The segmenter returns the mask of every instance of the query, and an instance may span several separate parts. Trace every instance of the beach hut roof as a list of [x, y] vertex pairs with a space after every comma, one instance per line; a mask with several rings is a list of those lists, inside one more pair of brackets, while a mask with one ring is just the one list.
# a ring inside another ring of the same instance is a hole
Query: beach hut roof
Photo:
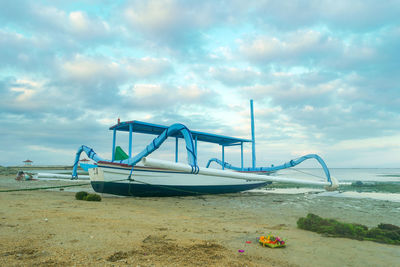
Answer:
[[29, 159], [26, 160], [22, 162], [34, 162], [30, 160]]

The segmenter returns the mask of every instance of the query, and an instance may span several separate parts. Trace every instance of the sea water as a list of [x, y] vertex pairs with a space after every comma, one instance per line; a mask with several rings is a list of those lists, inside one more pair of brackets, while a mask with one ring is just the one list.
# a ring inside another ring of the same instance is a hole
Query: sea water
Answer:
[[[365, 198], [397, 202], [400, 202], [400, 169], [396, 168], [391, 169], [381, 168], [332, 168], [330, 171], [331, 175], [337, 179], [340, 185], [339, 190], [332, 192], [325, 191], [324, 189], [313, 186], [297, 184], [283, 184], [275, 183], [265, 188], [253, 190], [252, 192], [265, 193], [288, 194], [296, 194], [313, 193], [319, 196], [354, 198]], [[282, 170], [274, 174], [277, 177], [287, 177], [305, 180], [307, 179], [311, 180], [326, 181], [326, 177], [322, 169], [308, 169], [293, 168]]]

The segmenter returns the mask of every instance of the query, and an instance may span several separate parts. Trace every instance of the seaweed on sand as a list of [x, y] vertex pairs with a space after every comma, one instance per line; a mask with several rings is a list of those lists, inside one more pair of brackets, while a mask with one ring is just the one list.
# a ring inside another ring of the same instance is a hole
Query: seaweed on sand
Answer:
[[88, 193], [84, 191], [79, 191], [81, 192], [77, 192], [75, 195], [75, 198], [78, 200], [83, 200], [87, 197]]
[[101, 196], [97, 194], [88, 194], [85, 199], [87, 201], [101, 201]]
[[101, 201], [101, 196], [97, 194], [90, 194], [84, 191], [80, 191], [75, 194], [75, 198], [78, 200], [95, 201]]
[[315, 232], [329, 236], [334, 237], [342, 237], [360, 240], [368, 240], [383, 243], [391, 244], [396, 245], [400, 245], [400, 227], [394, 225], [388, 224], [380, 224], [376, 227], [369, 229], [364, 225], [352, 223], [346, 223], [340, 222], [334, 219], [326, 219], [314, 214], [310, 213], [305, 217], [300, 218], [297, 222], [298, 228]]
[[369, 240], [382, 243], [386, 243], [391, 244], [400, 245], [400, 227], [390, 224], [384, 224], [380, 223], [377, 227], [370, 229], [366, 235], [365, 240]]

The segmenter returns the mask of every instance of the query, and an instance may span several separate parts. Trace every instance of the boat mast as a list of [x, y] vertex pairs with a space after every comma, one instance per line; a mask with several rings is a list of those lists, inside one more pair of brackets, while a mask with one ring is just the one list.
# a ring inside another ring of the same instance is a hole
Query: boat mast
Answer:
[[255, 145], [255, 135], [254, 118], [253, 105], [253, 101], [251, 98], [250, 103], [250, 109], [251, 121], [251, 125], [252, 143], [252, 167], [255, 168], [256, 166], [256, 162]]

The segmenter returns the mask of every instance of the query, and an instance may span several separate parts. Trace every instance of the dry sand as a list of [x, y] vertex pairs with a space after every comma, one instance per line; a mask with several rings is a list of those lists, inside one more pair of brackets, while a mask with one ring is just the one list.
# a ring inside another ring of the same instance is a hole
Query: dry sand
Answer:
[[[298, 229], [295, 224], [298, 218], [312, 212], [322, 216], [374, 226], [381, 222], [400, 224], [400, 203], [367, 200], [320, 197], [314, 194], [286, 195], [246, 193], [198, 197], [132, 198], [104, 196], [102, 202], [90, 202], [74, 200], [74, 192], [62, 191], [43, 191], [32, 191], [0, 193], [0, 266], [7, 266], [270, 266], [399, 266], [400, 258], [400, 247], [366, 241], [324, 237], [318, 234]], [[286, 238], [287, 247], [283, 249], [274, 249], [264, 248], [256, 243], [256, 237], [270, 233]], [[40, 185], [40, 182], [15, 182], [12, 176], [1, 176], [0, 181], [0, 190], [10, 188]], [[252, 241], [251, 245], [245, 242]], [[239, 253], [242, 248], [245, 252]]]

